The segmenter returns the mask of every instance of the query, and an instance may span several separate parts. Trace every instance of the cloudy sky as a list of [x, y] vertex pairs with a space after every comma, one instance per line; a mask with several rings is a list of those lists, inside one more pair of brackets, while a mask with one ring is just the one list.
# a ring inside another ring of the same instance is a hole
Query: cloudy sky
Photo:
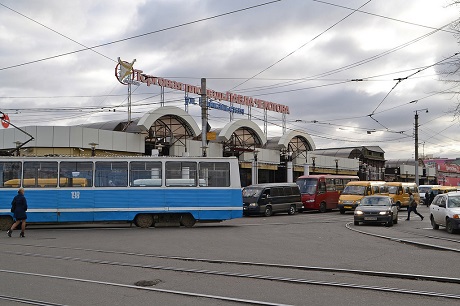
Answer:
[[[116, 81], [114, 71], [118, 57], [130, 62], [136, 58], [135, 67], [147, 74], [199, 86], [201, 78], [207, 78], [207, 87], [220, 92], [228, 91], [289, 106], [291, 112], [287, 117], [287, 130], [303, 130], [311, 135], [317, 148], [378, 145], [385, 151], [386, 159], [407, 159], [414, 157], [414, 129], [415, 113], [419, 115], [419, 153], [451, 158], [460, 157], [459, 122], [453, 112], [459, 101], [454, 93], [454, 84], [446, 81], [459, 78], [441, 74], [453, 68], [448, 63], [460, 59], [456, 33], [448, 25], [460, 16], [460, 7], [447, 6], [452, 0], [334, 0], [324, 1], [302, 0], [170, 0], [120, 1], [116, 0], [52, 1], [0, 0], [0, 108], [17, 126], [40, 125], [75, 125], [102, 121], [127, 119], [127, 88]], [[133, 86], [132, 109], [134, 118], [158, 107], [160, 102], [160, 86]], [[275, 112], [268, 112], [268, 137], [282, 136], [282, 115]], [[165, 105], [184, 107], [184, 92], [165, 89]], [[229, 121], [228, 113], [218, 110], [209, 110], [211, 127], [221, 127]], [[253, 120], [263, 128], [263, 112], [253, 107]], [[189, 110], [200, 126], [200, 109], [190, 105]], [[247, 118], [241, 115], [234, 118]]]

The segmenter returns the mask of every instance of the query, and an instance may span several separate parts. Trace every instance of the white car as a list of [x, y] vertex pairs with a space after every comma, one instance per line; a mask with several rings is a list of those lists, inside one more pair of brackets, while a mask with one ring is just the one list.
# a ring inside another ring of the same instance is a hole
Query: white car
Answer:
[[440, 194], [436, 196], [430, 206], [430, 217], [432, 228], [436, 230], [439, 229], [439, 226], [445, 226], [448, 233], [453, 233], [460, 229], [460, 192], [449, 192], [444, 194]]

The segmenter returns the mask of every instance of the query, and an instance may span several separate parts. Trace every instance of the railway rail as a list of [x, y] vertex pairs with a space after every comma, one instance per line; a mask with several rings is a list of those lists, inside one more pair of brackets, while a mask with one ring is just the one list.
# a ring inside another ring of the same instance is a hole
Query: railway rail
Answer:
[[[212, 269], [194, 268], [187, 268], [176, 266], [171, 266], [113, 261], [89, 258], [42, 254], [34, 252], [3, 251], [2, 253], [17, 256], [23, 256], [94, 264], [116, 266], [126, 268], [136, 268], [216, 276], [249, 279], [263, 281], [275, 281], [290, 284], [298, 284], [337, 287], [351, 289], [368, 290], [384, 292], [451, 299], [460, 299], [460, 294], [384, 286], [331, 281], [287, 276], [280, 276], [249, 273], [246, 271], [247, 267], [277, 268], [285, 270], [316, 271], [332, 274], [336, 273], [364, 275], [370, 277], [374, 277], [394, 279], [405, 279], [446, 283], [459, 284], [460, 278], [427, 275], [373, 271], [350, 269], [332, 268], [257, 262], [225, 260], [161, 255], [114, 251], [97, 249], [62, 247], [29, 244], [24, 246], [33, 247], [34, 249], [42, 248], [68, 250], [132, 256], [172, 260], [186, 262], [194, 262], [242, 266], [245, 272], [235, 272]], [[237, 299], [230, 297], [217, 296], [213, 295], [152, 288], [147, 289], [167, 293], [178, 294], [252, 304], [265, 305], [282, 305], [282, 304], [246, 299]], [[139, 289], [139, 286], [73, 278], [53, 275], [45, 275], [18, 271], [0, 270], [0, 273], [13, 273], [73, 281], [86, 282], [114, 286], [121, 286], [128, 288]]]

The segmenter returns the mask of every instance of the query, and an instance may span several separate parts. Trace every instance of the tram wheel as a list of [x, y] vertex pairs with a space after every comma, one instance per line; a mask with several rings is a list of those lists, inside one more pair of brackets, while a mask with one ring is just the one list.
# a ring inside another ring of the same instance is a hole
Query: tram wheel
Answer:
[[185, 227], [189, 228], [194, 226], [196, 222], [196, 219], [190, 214], [185, 214], [181, 216], [181, 220], [180, 221], [181, 225], [185, 226]]
[[13, 223], [13, 219], [9, 216], [0, 216], [0, 230], [5, 231], [10, 229]]
[[152, 226], [153, 224], [153, 215], [149, 214], [138, 214], [135, 218], [134, 222], [138, 227], [143, 228], [147, 228]]

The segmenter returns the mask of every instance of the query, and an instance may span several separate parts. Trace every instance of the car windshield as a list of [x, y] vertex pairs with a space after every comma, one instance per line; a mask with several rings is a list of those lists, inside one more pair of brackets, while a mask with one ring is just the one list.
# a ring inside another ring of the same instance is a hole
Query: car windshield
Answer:
[[364, 197], [361, 202], [360, 205], [363, 206], [389, 206], [390, 204], [390, 202], [388, 198], [374, 197], [370, 197], [368, 198]]
[[391, 194], [397, 194], [398, 190], [398, 187], [396, 186], [388, 186], [388, 193]]
[[448, 203], [448, 207], [451, 208], [460, 207], [460, 196], [451, 196], [450, 198], [449, 196]]
[[344, 195], [365, 195], [366, 188], [367, 187], [363, 186], [347, 185], [344, 189], [342, 193]]
[[316, 193], [317, 185], [318, 180], [314, 178], [308, 178], [304, 179], [298, 179], [297, 182], [296, 182], [299, 187], [301, 193], [308, 194], [312, 195]]
[[258, 197], [260, 194], [262, 190], [262, 188], [246, 187], [248, 188], [244, 188], [242, 192], [243, 197]]
[[424, 193], [429, 192], [431, 191], [431, 187], [426, 186], [424, 187], [419, 187], [419, 193]]

